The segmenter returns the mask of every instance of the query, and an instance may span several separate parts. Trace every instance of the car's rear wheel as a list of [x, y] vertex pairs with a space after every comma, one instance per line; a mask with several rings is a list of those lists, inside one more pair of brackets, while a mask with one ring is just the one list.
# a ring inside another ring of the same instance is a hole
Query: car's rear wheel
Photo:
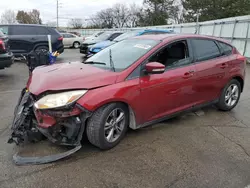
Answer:
[[100, 108], [95, 112], [94, 113], [88, 122], [86, 130], [88, 139], [92, 144], [100, 148], [105, 150], [110, 149], [117, 145], [123, 138], [124, 137], [128, 127], [129, 121], [129, 116], [127, 107], [123, 104], [119, 103], [113, 103], [104, 106]]
[[221, 110], [225, 111], [229, 111], [233, 109], [237, 104], [240, 98], [241, 90], [241, 86], [238, 80], [234, 79], [232, 79], [224, 88], [222, 93], [219, 99], [219, 101], [217, 105], [217, 107]]
[[74, 48], [77, 49], [80, 47], [80, 43], [78, 42], [74, 42], [73, 45]]

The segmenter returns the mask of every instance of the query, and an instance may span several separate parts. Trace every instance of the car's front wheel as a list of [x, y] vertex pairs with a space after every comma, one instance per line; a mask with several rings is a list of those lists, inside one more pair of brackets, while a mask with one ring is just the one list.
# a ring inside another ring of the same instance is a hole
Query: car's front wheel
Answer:
[[233, 109], [237, 104], [240, 98], [241, 90], [241, 86], [238, 80], [234, 79], [232, 79], [224, 88], [222, 93], [219, 99], [219, 101], [217, 105], [217, 107], [221, 110], [225, 111], [229, 111]]
[[89, 141], [94, 145], [100, 148], [105, 150], [110, 149], [117, 145], [123, 138], [124, 137], [128, 127], [129, 121], [129, 115], [127, 107], [124, 104], [120, 103], [113, 103], [104, 106], [100, 108], [96, 111], [94, 113], [88, 122], [86, 130], [87, 136]]

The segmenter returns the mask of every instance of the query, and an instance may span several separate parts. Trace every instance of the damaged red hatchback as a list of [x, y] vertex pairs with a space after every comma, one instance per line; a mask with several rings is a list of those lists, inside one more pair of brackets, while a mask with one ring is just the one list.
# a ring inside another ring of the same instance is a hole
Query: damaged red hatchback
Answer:
[[244, 86], [246, 59], [235, 48], [222, 39], [205, 36], [195, 35], [165, 34], [163, 35], [148, 35], [137, 37], [122, 41], [107, 48], [93, 56], [83, 63], [65, 63], [36, 68], [29, 80], [27, 89], [24, 94], [28, 101], [25, 106], [16, 109], [17, 114], [26, 114], [25, 118], [22, 118], [22, 125], [20, 125], [20, 117], [14, 120], [13, 127], [12, 140], [19, 142], [25, 140], [24, 135], [31, 141], [37, 141], [40, 133], [54, 143], [62, 145], [79, 146], [84, 131], [89, 141], [94, 145], [102, 149], [109, 149], [117, 145], [124, 136], [128, 128], [137, 129], [175, 116], [182, 112], [196, 109], [208, 105], [216, 104], [218, 108], [225, 111], [233, 109], [237, 104]]

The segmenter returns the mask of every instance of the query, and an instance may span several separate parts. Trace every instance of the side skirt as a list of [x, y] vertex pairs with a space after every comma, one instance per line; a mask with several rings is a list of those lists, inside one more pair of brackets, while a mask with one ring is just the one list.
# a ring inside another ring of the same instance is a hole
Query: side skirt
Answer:
[[163, 121], [167, 120], [185, 113], [195, 111], [202, 108], [213, 105], [217, 103], [218, 103], [219, 99], [216, 99], [216, 100], [206, 103], [200, 105], [194, 106], [185, 110], [171, 114], [168, 115], [155, 120], [150, 121], [140, 125], [137, 125], [136, 129], [137, 129], [149, 126]]

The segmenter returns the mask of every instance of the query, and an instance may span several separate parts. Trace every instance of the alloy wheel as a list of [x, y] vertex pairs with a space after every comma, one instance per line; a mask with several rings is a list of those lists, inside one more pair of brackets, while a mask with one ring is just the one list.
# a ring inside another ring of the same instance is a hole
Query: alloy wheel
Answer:
[[125, 127], [125, 113], [122, 109], [118, 108], [113, 109], [111, 112], [108, 116], [105, 123], [104, 130], [105, 138], [107, 142], [112, 143], [116, 141], [121, 135]]
[[235, 105], [239, 97], [239, 89], [237, 85], [235, 84], [231, 84], [226, 91], [225, 100], [226, 105], [230, 107]]

